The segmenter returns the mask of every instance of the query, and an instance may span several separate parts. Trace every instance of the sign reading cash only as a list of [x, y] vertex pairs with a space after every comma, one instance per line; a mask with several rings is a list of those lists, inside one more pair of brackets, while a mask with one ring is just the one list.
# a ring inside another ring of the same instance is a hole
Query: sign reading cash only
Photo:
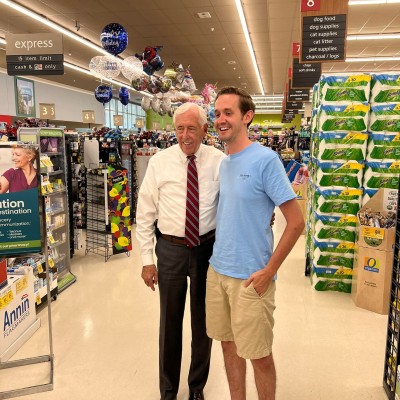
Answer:
[[42, 33], [38, 34], [6, 34], [6, 51], [7, 71], [8, 75], [64, 75], [64, 70], [63, 41], [62, 34], [56, 33]]

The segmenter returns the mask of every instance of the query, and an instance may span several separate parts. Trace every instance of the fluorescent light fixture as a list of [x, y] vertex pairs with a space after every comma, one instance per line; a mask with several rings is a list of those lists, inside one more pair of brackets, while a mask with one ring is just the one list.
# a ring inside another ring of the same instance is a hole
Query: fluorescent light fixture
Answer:
[[246, 20], [244, 14], [243, 8], [241, 2], [241, 0], [235, 0], [236, 7], [239, 15], [244, 35], [245, 35], [246, 40], [253, 66], [256, 73], [261, 93], [263, 95], [265, 94], [261, 77], [258, 67], [250, 37], [247, 26]]
[[398, 33], [395, 33], [391, 34], [374, 34], [368, 35], [370, 34], [360, 35], [348, 35], [347, 38], [348, 41], [359, 40], [377, 40], [396, 39], [400, 39], [400, 34]]
[[284, 96], [282, 95], [263, 96], [261, 96], [253, 95], [252, 97], [254, 101], [269, 100], [283, 100]]
[[400, 0], [350, 0], [348, 4], [351, 6], [356, 5], [368, 5], [387, 4], [391, 4], [400, 3]]
[[105, 55], [111, 55], [101, 47], [96, 45], [95, 44], [68, 30], [45, 18], [9, 0], [0, 0], [0, 4], [3, 4], [27, 16], [51, 28], [88, 47]]
[[0, 44], [6, 44], [6, 42], [4, 38], [0, 38]]
[[353, 58], [347, 58], [346, 57], [345, 62], [374, 62], [393, 61], [400, 61], [400, 57], [357, 57]]

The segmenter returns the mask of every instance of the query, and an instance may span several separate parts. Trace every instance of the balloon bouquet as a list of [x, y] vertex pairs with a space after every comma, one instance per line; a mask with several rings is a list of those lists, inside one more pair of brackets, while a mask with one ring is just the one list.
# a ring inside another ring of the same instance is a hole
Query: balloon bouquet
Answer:
[[[130, 82], [143, 74], [143, 70], [142, 63], [137, 58], [132, 56], [122, 60], [116, 57], [126, 49], [128, 42], [128, 35], [124, 27], [117, 23], [110, 23], [104, 27], [100, 36], [101, 41], [103, 48], [111, 55], [100, 56], [96, 56], [92, 58], [89, 64], [90, 72], [96, 77], [100, 79], [115, 79], [121, 72]], [[95, 98], [104, 105], [112, 99], [113, 95], [111, 86], [104, 84], [100, 84], [95, 90]], [[119, 100], [124, 105], [128, 105], [130, 96], [128, 88], [123, 86], [119, 90]]]

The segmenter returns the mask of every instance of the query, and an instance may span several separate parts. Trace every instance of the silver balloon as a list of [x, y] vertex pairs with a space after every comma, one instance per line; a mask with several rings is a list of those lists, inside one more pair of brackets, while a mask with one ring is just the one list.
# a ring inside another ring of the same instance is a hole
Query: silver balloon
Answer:
[[150, 109], [151, 105], [151, 98], [147, 96], [142, 97], [141, 106], [144, 111], [148, 111]]
[[171, 109], [172, 103], [170, 98], [163, 98], [163, 109], [167, 112], [169, 112]]
[[154, 112], [158, 113], [160, 110], [160, 101], [157, 97], [153, 97], [151, 101], [151, 108], [152, 108]]
[[130, 81], [140, 78], [140, 77], [143, 73], [143, 66], [141, 60], [134, 56], [130, 56], [123, 60], [121, 67], [121, 71], [125, 78], [126, 78]]
[[101, 59], [100, 63], [99, 70], [102, 75], [107, 78], [112, 79], [116, 78], [119, 74], [121, 70], [121, 61], [116, 58], [117, 57], [109, 56], [102, 56]]
[[89, 69], [92, 75], [96, 77], [97, 78], [102, 79], [103, 77], [103, 76], [100, 71], [100, 65], [102, 58], [102, 56], [96, 56], [92, 58], [89, 64]]

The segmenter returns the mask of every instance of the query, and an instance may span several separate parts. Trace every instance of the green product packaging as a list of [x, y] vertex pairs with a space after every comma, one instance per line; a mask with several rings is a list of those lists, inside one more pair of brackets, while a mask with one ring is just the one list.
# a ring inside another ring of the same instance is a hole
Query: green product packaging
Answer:
[[341, 240], [349, 242], [355, 242], [355, 232], [344, 229], [332, 227], [330, 228], [324, 228], [319, 231], [318, 236], [319, 239], [327, 239], [332, 238]]
[[366, 125], [364, 119], [348, 118], [336, 118], [330, 119], [325, 121], [320, 129], [323, 131], [348, 130], [357, 131], [363, 131], [366, 129]]
[[345, 175], [324, 175], [319, 182], [320, 186], [326, 187], [335, 186], [344, 187], [357, 188], [361, 187], [361, 185], [359, 181], [357, 176]]
[[400, 89], [389, 89], [387, 90], [383, 90], [378, 93], [373, 100], [373, 102], [379, 103], [392, 102], [400, 102]]
[[332, 89], [328, 88], [323, 100], [328, 101], [357, 101], [364, 102], [368, 101], [365, 95], [365, 91], [363, 90], [352, 88], [348, 88]]
[[351, 293], [351, 283], [345, 283], [341, 281], [327, 280], [319, 280], [314, 287], [317, 291], [335, 291], [347, 293]]
[[379, 146], [375, 146], [369, 156], [372, 159], [380, 160], [385, 159], [400, 160], [400, 147], [391, 147]]
[[399, 183], [399, 177], [380, 177], [372, 176], [368, 181], [365, 186], [368, 188], [379, 189], [379, 188], [383, 188], [398, 189]]
[[364, 157], [362, 149], [358, 148], [346, 148], [344, 149], [325, 149], [322, 154], [321, 157], [322, 160], [354, 160], [359, 161], [364, 160]]
[[[326, 201], [328, 202], [323, 203], [319, 209], [321, 212], [328, 213], [332, 213], [345, 214], [356, 215], [360, 208], [359, 204], [357, 203], [339, 202], [330, 201]], [[341, 238], [341, 240], [346, 240], [342, 238]], [[351, 240], [349, 241], [353, 241], [355, 240]]]
[[400, 132], [400, 119], [387, 119], [383, 120], [375, 120], [371, 126], [370, 125], [370, 130], [379, 132], [382, 131], [396, 132]]
[[353, 269], [353, 258], [349, 258], [335, 255], [321, 255], [317, 261], [317, 265], [326, 266], [334, 265]]

